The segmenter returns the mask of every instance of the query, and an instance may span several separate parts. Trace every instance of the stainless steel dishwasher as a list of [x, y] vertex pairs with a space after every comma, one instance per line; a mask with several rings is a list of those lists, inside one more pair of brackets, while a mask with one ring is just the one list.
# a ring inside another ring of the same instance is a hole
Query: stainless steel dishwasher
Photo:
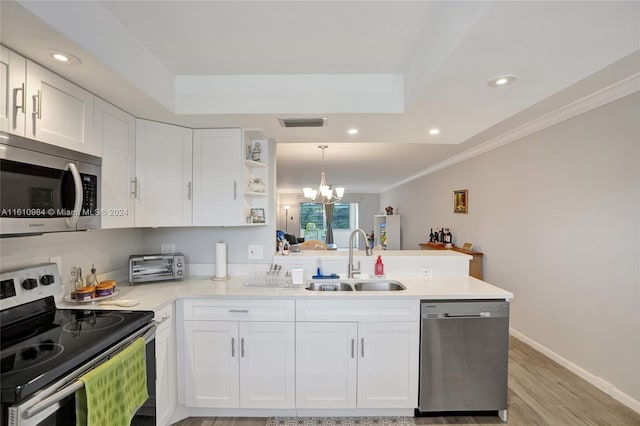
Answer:
[[506, 421], [507, 405], [509, 302], [502, 300], [475, 300], [471, 301], [421, 301], [420, 383], [418, 415], [427, 413], [497, 411], [502, 420]]

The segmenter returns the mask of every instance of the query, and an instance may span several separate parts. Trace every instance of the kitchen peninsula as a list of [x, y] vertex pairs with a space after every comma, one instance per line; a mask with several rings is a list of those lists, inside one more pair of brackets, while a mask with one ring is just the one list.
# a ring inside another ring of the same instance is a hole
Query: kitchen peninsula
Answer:
[[[399, 291], [309, 291], [304, 286], [272, 287], [247, 285], [251, 274], [233, 276], [227, 281], [212, 281], [210, 276], [192, 276], [181, 282], [166, 282], [133, 286], [121, 284], [119, 298], [140, 302], [135, 308], [104, 305], [109, 309], [153, 310], [162, 327], [170, 326], [171, 336], [165, 354], [159, 354], [169, 380], [178, 385], [176, 394], [158, 398], [171, 410], [170, 422], [194, 416], [412, 416], [418, 403], [420, 316], [421, 300], [510, 300], [514, 294], [466, 275], [470, 256], [450, 251], [416, 251], [376, 251], [372, 257], [362, 252], [354, 252], [354, 260], [361, 263], [362, 274], [372, 276], [376, 255], [381, 255], [385, 265], [385, 279], [399, 281], [406, 289]], [[287, 268], [304, 268], [306, 283], [319, 266], [325, 274], [345, 274], [348, 252], [309, 251], [288, 256], [273, 256], [272, 263]], [[270, 265], [256, 265], [255, 272], [266, 271]], [[62, 300], [59, 306], [74, 307]]]

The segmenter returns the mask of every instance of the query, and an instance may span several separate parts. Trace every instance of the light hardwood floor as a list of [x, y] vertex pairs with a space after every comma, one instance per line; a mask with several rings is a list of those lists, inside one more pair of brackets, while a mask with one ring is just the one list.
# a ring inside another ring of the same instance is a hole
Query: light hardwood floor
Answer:
[[[606, 394], [516, 338], [510, 337], [508, 425], [528, 425], [579, 426], [585, 425], [640, 426], [640, 415], [610, 397]], [[416, 425], [441, 424], [474, 425], [501, 424], [497, 416], [449, 416], [445, 417], [421, 417], [413, 419]], [[266, 418], [189, 418], [175, 424], [177, 426], [265, 426]]]

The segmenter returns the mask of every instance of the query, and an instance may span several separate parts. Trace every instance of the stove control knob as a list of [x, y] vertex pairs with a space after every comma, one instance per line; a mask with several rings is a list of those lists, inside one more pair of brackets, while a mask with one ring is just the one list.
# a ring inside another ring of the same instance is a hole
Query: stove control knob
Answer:
[[175, 273], [179, 276], [183, 275], [183, 271], [181, 270], [179, 270]]
[[26, 278], [22, 283], [22, 287], [26, 290], [30, 290], [35, 289], [38, 285], [38, 283], [36, 279], [34, 278]]
[[55, 280], [53, 275], [47, 274], [48, 275], [43, 275], [40, 279], [40, 283], [45, 286], [47, 286], [54, 283], [54, 279]]

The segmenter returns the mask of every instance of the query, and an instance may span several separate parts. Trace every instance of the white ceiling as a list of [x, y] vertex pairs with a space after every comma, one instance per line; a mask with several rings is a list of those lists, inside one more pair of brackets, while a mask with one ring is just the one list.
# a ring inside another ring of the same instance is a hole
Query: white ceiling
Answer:
[[[1, 1], [0, 6], [1, 42], [139, 117], [194, 127], [238, 126], [262, 129], [278, 141], [278, 188], [288, 191], [318, 184], [321, 153], [316, 145], [325, 143], [328, 181], [346, 186], [347, 191], [373, 192], [390, 186], [480, 144], [515, 125], [539, 116], [626, 76], [638, 72], [638, 61], [619, 61], [630, 54], [638, 55], [640, 44], [640, 2], [573, 2], [289, 1], [27, 1]], [[277, 122], [280, 117], [326, 117], [330, 126], [319, 129], [283, 129]], [[68, 66], [53, 63], [47, 54], [49, 48], [60, 48], [79, 57], [83, 64]], [[501, 74], [516, 74], [517, 82], [509, 87], [489, 88], [486, 81]], [[432, 126], [442, 129], [437, 137], [426, 134]], [[361, 129], [355, 137], [345, 133], [350, 126]], [[608, 68], [617, 62], [625, 64], [626, 70]]]

